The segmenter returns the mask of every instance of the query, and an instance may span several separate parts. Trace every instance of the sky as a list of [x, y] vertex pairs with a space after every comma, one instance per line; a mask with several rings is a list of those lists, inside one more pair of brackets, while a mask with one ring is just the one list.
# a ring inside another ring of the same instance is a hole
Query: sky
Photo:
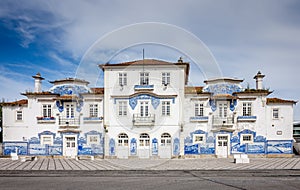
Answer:
[[[198, 38], [213, 56], [215, 61], [223, 76], [244, 79], [243, 87], [255, 88], [255, 82], [252, 77], [259, 71], [266, 75], [264, 79], [264, 87], [274, 91], [269, 97], [276, 97], [298, 101], [300, 97], [300, 90], [298, 77], [300, 66], [300, 1], [296, 0], [221, 0], [162, 0], [145, 1], [141, 0], [112, 0], [108, 1], [100, 0], [49, 0], [45, 1], [35, 0], [18, 1], [14, 0], [0, 0], [0, 98], [6, 101], [13, 101], [17, 99], [26, 98], [19, 93], [34, 90], [34, 83], [31, 76], [39, 72], [46, 79], [43, 83], [43, 90], [47, 91], [52, 86], [48, 81], [70, 77], [77, 77], [79, 69], [84, 67], [90, 61], [87, 57], [95, 45], [112, 36], [115, 32], [139, 23], [163, 23], [168, 26], [178, 27], [178, 31], [186, 31], [187, 35]], [[178, 36], [171, 32], [169, 36], [157, 34], [158, 41], [168, 39], [173, 42], [177, 42], [177, 47], [169, 47], [164, 44], [154, 44], [140, 43], [120, 50], [112, 56], [110, 46], [104, 46], [101, 52], [94, 51], [92, 64], [101, 64], [105, 57], [110, 56], [110, 62], [128, 61], [142, 59], [142, 49], [145, 49], [145, 58], [176, 62], [180, 56], [186, 61], [191, 62], [190, 85], [204, 85], [203, 81], [208, 77], [193, 56], [182, 51], [178, 46], [193, 45], [179, 40]], [[102, 86], [103, 82], [100, 69], [95, 65], [91, 70], [99, 75], [96, 85]], [[296, 105], [294, 111], [294, 119], [300, 121], [300, 106]], [[143, 33], [146, 38], [154, 33], [144, 29]], [[136, 34], [130, 37], [135, 38]]]

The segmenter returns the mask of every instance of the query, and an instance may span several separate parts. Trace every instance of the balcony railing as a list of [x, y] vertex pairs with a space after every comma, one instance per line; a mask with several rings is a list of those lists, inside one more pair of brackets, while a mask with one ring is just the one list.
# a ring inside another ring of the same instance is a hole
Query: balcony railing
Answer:
[[37, 117], [37, 123], [41, 124], [42, 123], [55, 123], [56, 119], [55, 121], [55, 117]]
[[95, 123], [102, 122], [103, 121], [103, 117], [83, 117], [84, 124], [85, 123]]
[[256, 121], [257, 117], [255, 116], [238, 116], [237, 119], [237, 121], [242, 122], [252, 122]]
[[208, 122], [208, 116], [192, 116], [194, 117], [190, 117], [190, 122]]
[[212, 122], [214, 127], [220, 127], [224, 128], [225, 126], [225, 128], [232, 127], [234, 123], [234, 118], [233, 116], [223, 117], [213, 116]]
[[79, 117], [75, 117], [71, 118], [60, 116], [59, 119], [59, 125], [62, 126], [68, 127], [69, 126], [78, 126], [80, 125], [80, 121]]
[[155, 121], [155, 116], [154, 114], [150, 114], [146, 116], [144, 114], [143, 116], [140, 114], [133, 114], [133, 125], [138, 126], [150, 126], [154, 125]]

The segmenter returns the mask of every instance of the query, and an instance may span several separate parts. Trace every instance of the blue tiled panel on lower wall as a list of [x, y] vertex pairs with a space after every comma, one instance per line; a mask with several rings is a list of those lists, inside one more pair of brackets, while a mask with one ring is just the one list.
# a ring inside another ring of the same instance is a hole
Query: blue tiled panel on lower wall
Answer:
[[[28, 141], [23, 141], [3, 142], [3, 154], [6, 155], [17, 152], [18, 155], [41, 155], [45, 156], [58, 155], [63, 155], [63, 143], [62, 138], [61, 136], [57, 136], [54, 140], [53, 145], [42, 145], [40, 142], [40, 135], [39, 138], [35, 137], [30, 138]], [[94, 131], [91, 131], [83, 135], [78, 138], [78, 155], [103, 155], [104, 151], [103, 144], [104, 146], [104, 139], [102, 138], [102, 134]], [[100, 140], [100, 144], [96, 144], [88, 145], [86, 139], [86, 134], [99, 134]], [[53, 132], [54, 137], [56, 136], [55, 132], [54, 134]]]
[[270, 154], [292, 154], [293, 152], [293, 141], [291, 140], [277, 140], [271, 141], [271, 140], [267, 142], [267, 153]]

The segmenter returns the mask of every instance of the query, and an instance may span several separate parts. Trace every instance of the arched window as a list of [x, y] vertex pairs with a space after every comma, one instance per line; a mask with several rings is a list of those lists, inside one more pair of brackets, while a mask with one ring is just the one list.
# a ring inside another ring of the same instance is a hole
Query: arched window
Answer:
[[139, 146], [150, 146], [150, 138], [148, 134], [146, 133], [142, 133], [141, 135], [140, 133]]
[[128, 135], [124, 133], [122, 133], [118, 135], [118, 146], [128, 146]]
[[171, 135], [168, 133], [163, 133], [161, 136], [161, 146], [167, 146], [171, 145]]

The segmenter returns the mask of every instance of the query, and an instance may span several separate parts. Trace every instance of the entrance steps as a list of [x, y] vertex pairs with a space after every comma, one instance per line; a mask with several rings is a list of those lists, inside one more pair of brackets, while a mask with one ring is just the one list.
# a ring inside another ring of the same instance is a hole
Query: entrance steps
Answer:
[[250, 163], [250, 161], [248, 157], [248, 155], [244, 154], [234, 154], [234, 163], [238, 164], [241, 163]]

